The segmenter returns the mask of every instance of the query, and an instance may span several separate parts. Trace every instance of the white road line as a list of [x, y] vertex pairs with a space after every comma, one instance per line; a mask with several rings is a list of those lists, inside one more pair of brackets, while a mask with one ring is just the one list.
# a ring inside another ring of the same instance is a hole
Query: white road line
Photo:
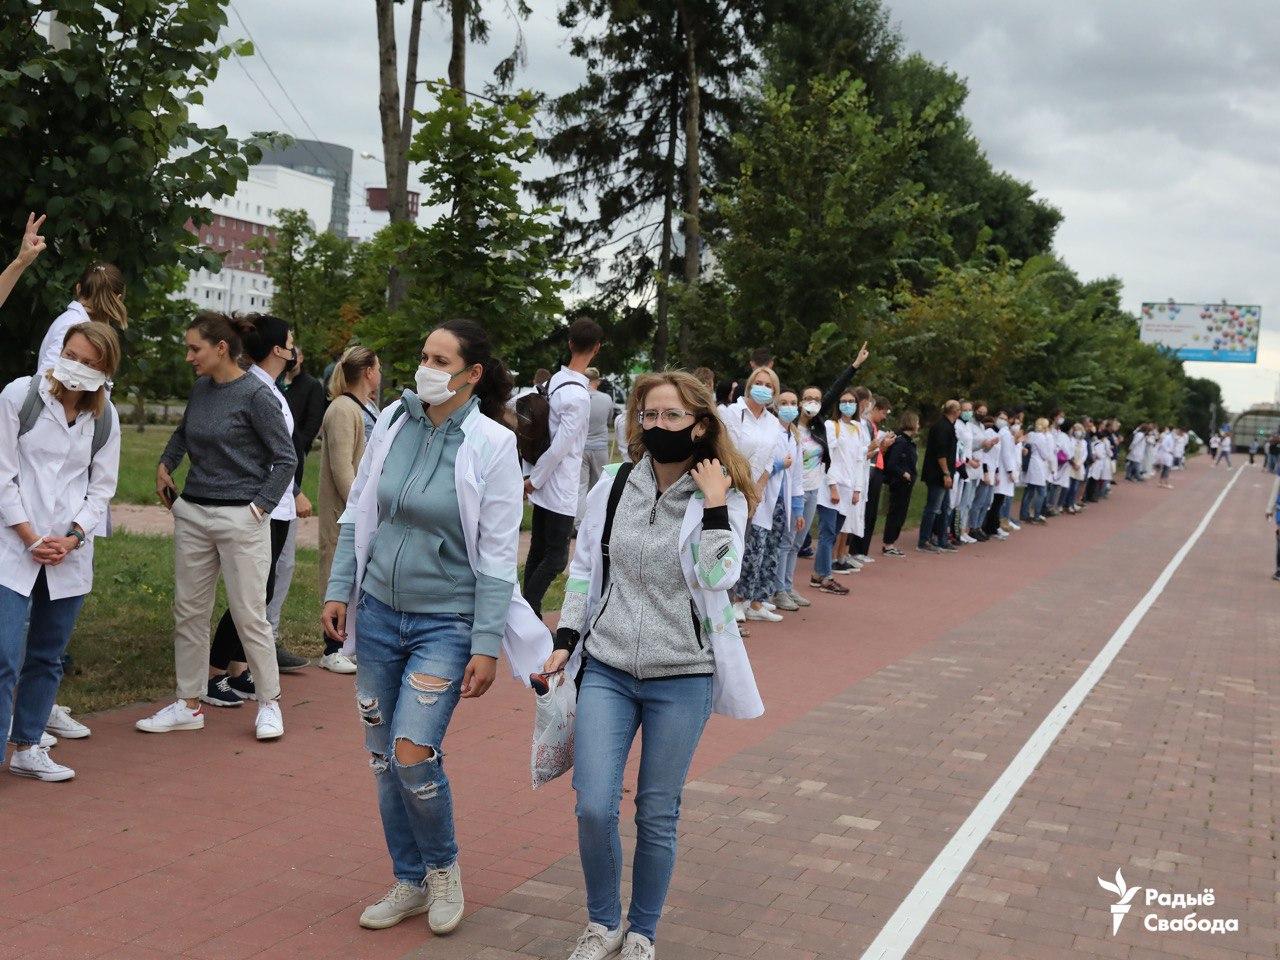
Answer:
[[861, 960], [902, 960], [963, 870], [1091, 690], [1097, 684], [1205, 530], [1243, 471], [1242, 464], [1204, 515], [1202, 520], [1088, 667], [1041, 724], [931, 864], [864, 953]]

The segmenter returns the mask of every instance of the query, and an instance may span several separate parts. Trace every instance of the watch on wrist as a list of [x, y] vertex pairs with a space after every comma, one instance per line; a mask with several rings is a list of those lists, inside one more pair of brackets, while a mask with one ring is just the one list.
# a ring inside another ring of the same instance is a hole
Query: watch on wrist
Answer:
[[74, 536], [77, 540], [76, 550], [83, 546], [86, 540], [85, 534], [77, 527], [73, 525], [64, 536]]

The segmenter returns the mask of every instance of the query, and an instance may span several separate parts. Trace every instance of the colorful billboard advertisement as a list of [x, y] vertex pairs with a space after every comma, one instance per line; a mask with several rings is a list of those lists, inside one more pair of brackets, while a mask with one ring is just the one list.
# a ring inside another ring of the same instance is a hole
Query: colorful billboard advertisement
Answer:
[[1141, 341], [1169, 347], [1180, 360], [1243, 363], [1256, 363], [1262, 309], [1257, 305], [1178, 303], [1169, 301], [1157, 303], [1143, 303], [1141, 310]]

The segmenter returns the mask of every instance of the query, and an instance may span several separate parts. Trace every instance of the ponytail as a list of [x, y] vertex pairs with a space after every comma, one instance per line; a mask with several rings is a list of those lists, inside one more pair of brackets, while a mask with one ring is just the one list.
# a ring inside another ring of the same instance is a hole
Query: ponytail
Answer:
[[483, 369], [481, 377], [473, 389], [473, 395], [479, 399], [481, 413], [500, 423], [506, 423], [507, 403], [514, 387], [514, 379], [503, 361], [492, 354], [491, 345], [488, 335], [477, 322], [467, 319], [456, 319], [445, 322], [437, 328], [449, 332], [458, 340], [463, 361], [469, 366], [479, 364]]
[[277, 347], [284, 348], [288, 343], [289, 327], [286, 322], [275, 316], [268, 314], [235, 315], [231, 322], [236, 326], [243, 344], [243, 350], [253, 362], [260, 363], [270, 355], [272, 350]]
[[103, 262], [93, 262], [85, 270], [76, 285], [76, 296], [85, 307], [92, 321], [110, 324], [120, 329], [127, 329], [128, 319], [127, 310], [124, 303], [125, 286], [123, 274], [114, 264]]
[[327, 384], [329, 396], [335, 399], [340, 396], [352, 392], [351, 388], [363, 375], [367, 370], [374, 367], [377, 362], [377, 355], [366, 346], [354, 345], [346, 349], [335, 365]]

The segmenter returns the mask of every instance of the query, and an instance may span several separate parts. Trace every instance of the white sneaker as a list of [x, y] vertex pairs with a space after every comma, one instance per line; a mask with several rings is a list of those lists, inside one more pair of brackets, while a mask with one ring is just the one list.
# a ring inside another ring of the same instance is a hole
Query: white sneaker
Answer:
[[69, 716], [71, 711], [65, 707], [55, 704], [52, 709], [46, 725], [46, 732], [68, 739], [77, 739], [89, 737], [91, 733], [90, 728]]
[[973, 544], [978, 542], [976, 539], [971, 537], [967, 534], [963, 534], [959, 539], [962, 544]]
[[317, 664], [322, 668], [338, 674], [353, 674], [357, 672], [356, 662], [339, 652], [335, 652], [321, 657]]
[[873, 558], [865, 554], [859, 554], [854, 556], [854, 560], [863, 565], [875, 562]]
[[628, 932], [622, 950], [619, 956], [619, 960], [655, 960], [655, 952], [653, 943], [642, 935], [634, 932]]
[[746, 611], [746, 619], [750, 621], [758, 621], [779, 622], [784, 619], [781, 615], [762, 606], [762, 608], [748, 607]]
[[772, 612], [777, 610], [777, 605], [770, 601], [763, 601], [761, 605], [763, 608]]
[[430, 871], [425, 879], [429, 903], [428, 926], [435, 935], [445, 935], [455, 930], [463, 917], [465, 902], [462, 888], [460, 866], [456, 861], [451, 867], [441, 870]]
[[745, 603], [741, 601], [733, 604], [733, 608], [736, 622], [745, 622], [746, 618], [745, 609]]
[[366, 908], [362, 913], [359, 920], [360, 926], [369, 929], [385, 929], [395, 925], [409, 917], [426, 913], [429, 907], [429, 902], [426, 892], [422, 887], [400, 881], [397, 881], [382, 899]]
[[567, 960], [605, 960], [618, 952], [623, 942], [623, 932], [621, 928], [611, 931], [597, 923], [589, 923]]
[[1010, 520], [1009, 525], [1012, 530], [1017, 531], [1022, 529], [1021, 523], [1014, 521]]
[[1009, 539], [1009, 534], [1002, 530], [998, 530], [994, 533], [994, 537], [999, 540], [1005, 540]]
[[792, 590], [787, 592], [793, 603], [794, 603], [799, 607], [808, 607], [812, 605], [810, 600], [799, 594], [793, 590]]
[[259, 701], [259, 707], [256, 720], [256, 736], [259, 741], [277, 739], [284, 735], [284, 724], [281, 710], [278, 701], [272, 700]]
[[34, 747], [16, 750], [9, 761], [9, 770], [11, 774], [48, 782], [60, 782], [74, 779], [75, 771], [56, 762], [49, 757], [46, 747]]
[[201, 707], [189, 708], [183, 700], [177, 700], [151, 716], [137, 721], [134, 726], [140, 731], [154, 733], [165, 733], [180, 730], [193, 730], [202, 729], [206, 723]]

